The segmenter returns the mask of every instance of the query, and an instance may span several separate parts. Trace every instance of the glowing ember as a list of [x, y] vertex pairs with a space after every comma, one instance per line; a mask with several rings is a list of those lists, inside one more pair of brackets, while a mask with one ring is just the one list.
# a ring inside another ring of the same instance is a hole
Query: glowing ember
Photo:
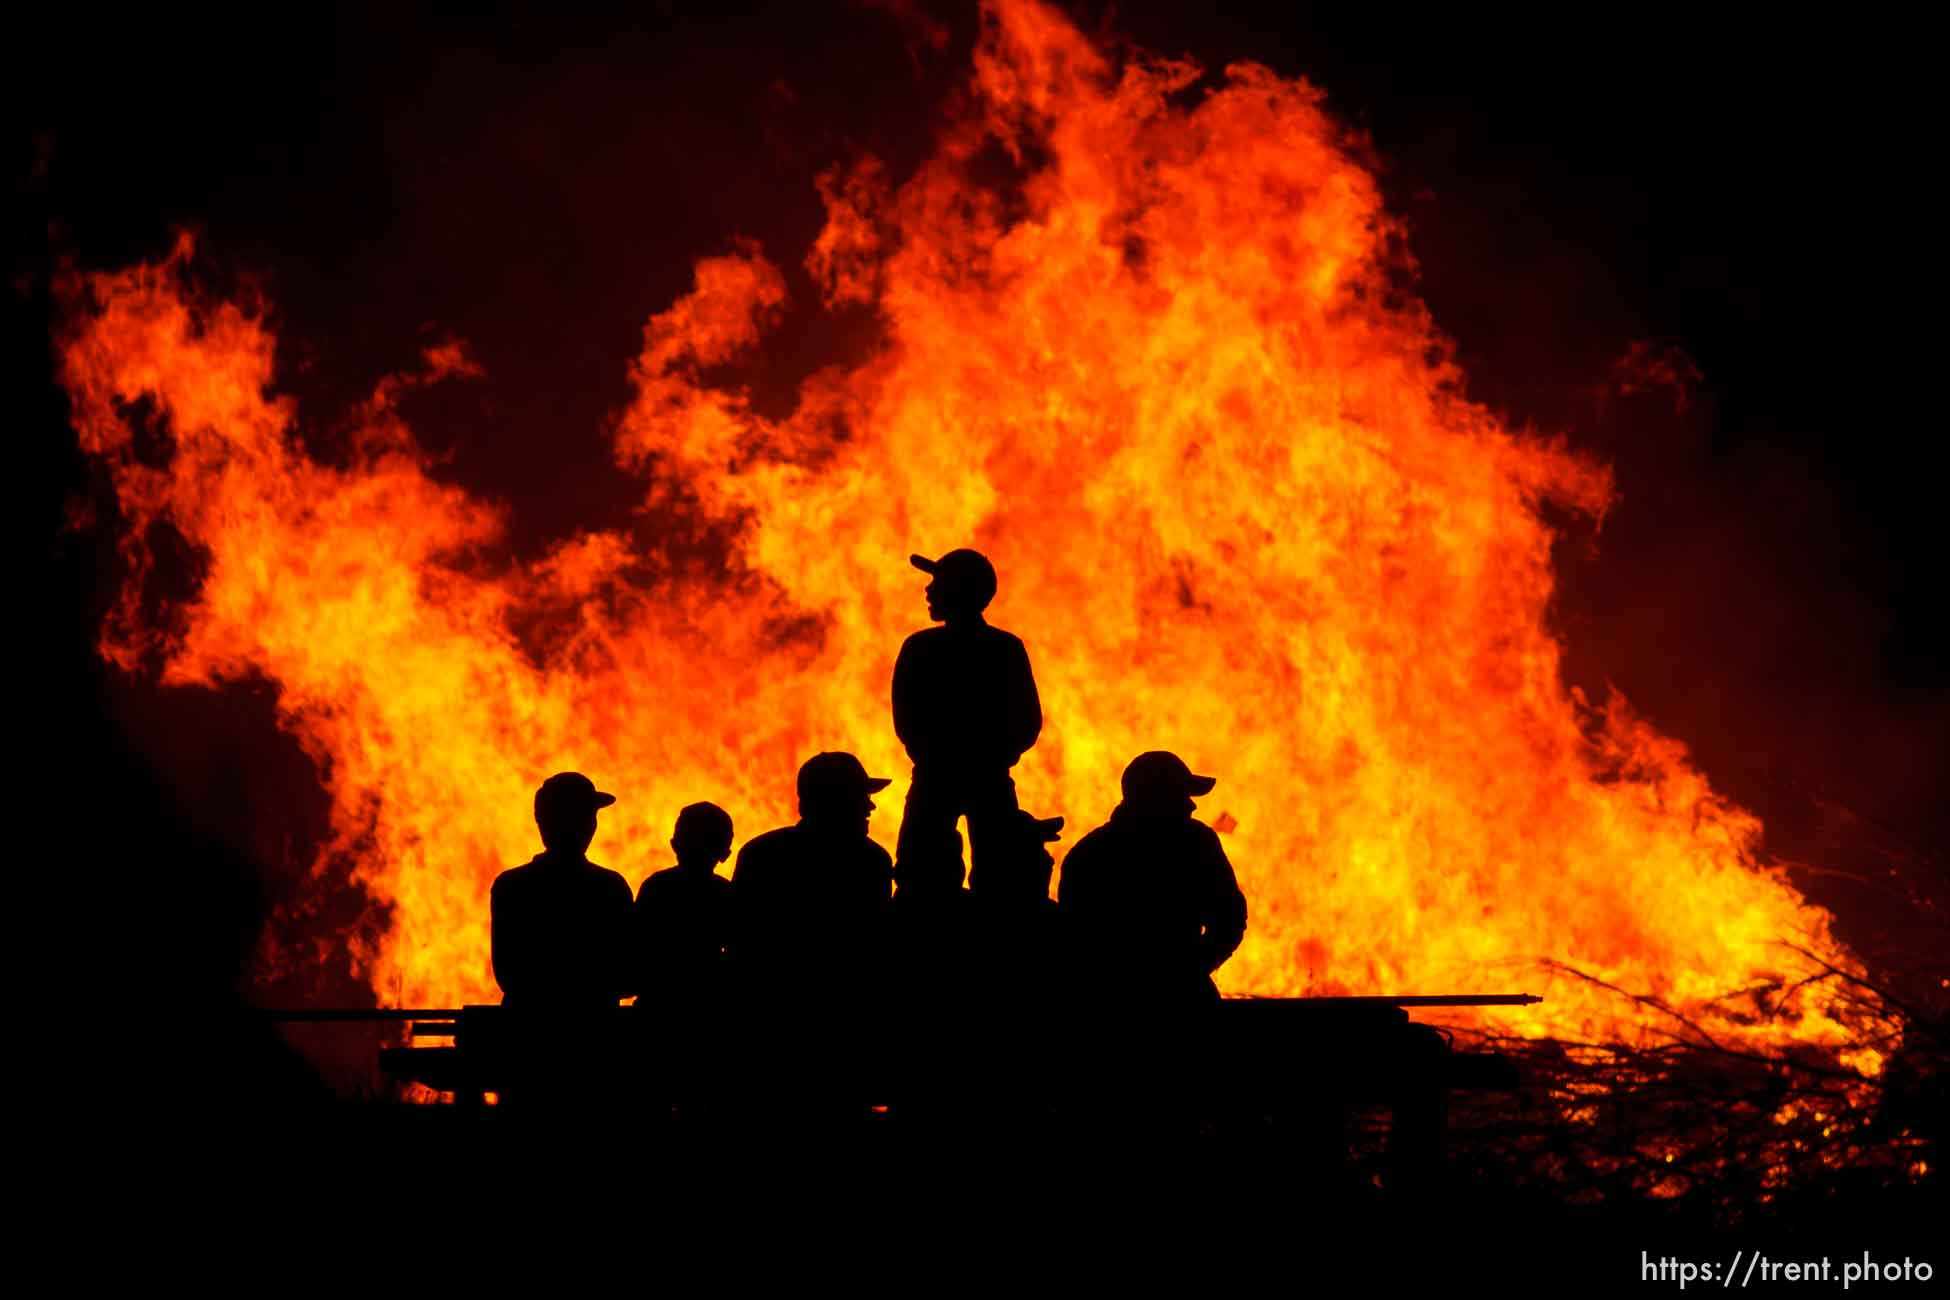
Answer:
[[[1516, 435], [1466, 400], [1424, 310], [1399, 291], [1393, 222], [1312, 88], [1242, 64], [1192, 107], [1180, 107], [1199, 70], [1173, 61], [1114, 67], [1060, 16], [1027, 0], [997, 0], [975, 58], [972, 108], [898, 188], [873, 164], [822, 180], [831, 221], [807, 261], [832, 302], [872, 302], [885, 317], [884, 345], [856, 366], [815, 375], [790, 419], [773, 423], [699, 373], [741, 357], [785, 296], [784, 278], [753, 245], [698, 263], [695, 291], [647, 324], [632, 406], [614, 431], [618, 472], [736, 537], [730, 571], [700, 578], [612, 533], [565, 538], [540, 564], [499, 569], [482, 555], [504, 524], [493, 509], [434, 481], [392, 402], [400, 386], [472, 371], [457, 347], [380, 388], [340, 468], [308, 459], [272, 383], [273, 338], [257, 313], [190, 288], [187, 241], [164, 264], [69, 280], [64, 372], [82, 445], [113, 471], [132, 571], [102, 648], [126, 668], [155, 653], [170, 683], [269, 678], [333, 799], [334, 844], [392, 918], [378, 947], [354, 954], [375, 989], [408, 1005], [490, 1000], [486, 896], [492, 875], [534, 851], [528, 797], [543, 774], [578, 767], [620, 795], [591, 852], [636, 880], [658, 865], [677, 808], [707, 797], [732, 810], [741, 838], [790, 819], [794, 768], [814, 750], [852, 748], [877, 772], [905, 773], [887, 704], [894, 653], [925, 616], [908, 554], [978, 546], [1003, 575], [993, 618], [1029, 643], [1049, 723], [1017, 774], [1026, 806], [1088, 828], [1107, 815], [1129, 756], [1168, 747], [1221, 780], [1202, 813], [1222, 825], [1253, 911], [1249, 938], [1220, 978], [1228, 991], [1287, 994], [1530, 989], [1549, 1001], [1494, 1015], [1501, 1026], [1592, 1040], [1659, 1040], [1674, 1022], [1563, 967], [1662, 1002], [1732, 1045], [1844, 1041], [1814, 985], [1774, 1005], [1813, 966], [1782, 941], [1837, 958], [1827, 916], [1754, 859], [1759, 823], [1717, 799], [1678, 743], [1653, 733], [1616, 698], [1597, 710], [1565, 691], [1545, 614], [1553, 586], [1542, 501], [1601, 517], [1611, 494], [1607, 470], [1559, 445]], [[148, 618], [139, 599], [155, 523], [174, 527], [209, 560], [194, 600]], [[970, 159], [998, 143], [1029, 171], [1023, 194], [1005, 199], [975, 181]], [[138, 455], [131, 403], [147, 398], [170, 446]], [[890, 844], [904, 784], [896, 782], [875, 827]]]

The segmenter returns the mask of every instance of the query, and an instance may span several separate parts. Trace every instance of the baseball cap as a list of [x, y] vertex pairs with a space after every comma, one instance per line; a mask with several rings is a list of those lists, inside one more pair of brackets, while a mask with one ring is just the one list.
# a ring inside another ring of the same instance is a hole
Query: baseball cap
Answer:
[[797, 778], [797, 793], [802, 804], [810, 798], [816, 801], [822, 796], [847, 795], [878, 792], [891, 784], [891, 779], [870, 777], [857, 757], [845, 752], [822, 752], [806, 760], [799, 770]]
[[910, 556], [910, 563], [915, 567], [985, 599], [992, 598], [997, 590], [997, 575], [990, 561], [979, 552], [964, 548], [950, 551], [937, 559], [931, 559], [917, 554]]
[[1175, 754], [1164, 751], [1151, 751], [1139, 755], [1128, 764], [1121, 778], [1123, 797], [1140, 801], [1153, 798], [1199, 796], [1210, 793], [1217, 778], [1193, 774], [1185, 763]]
[[545, 807], [576, 811], [600, 809], [616, 802], [615, 795], [597, 790], [589, 778], [579, 772], [561, 772], [548, 777], [535, 792], [535, 806], [538, 816]]

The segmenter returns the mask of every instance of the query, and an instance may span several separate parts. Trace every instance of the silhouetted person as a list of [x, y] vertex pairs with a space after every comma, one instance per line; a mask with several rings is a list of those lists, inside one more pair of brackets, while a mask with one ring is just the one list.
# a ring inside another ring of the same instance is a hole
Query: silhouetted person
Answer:
[[725, 983], [734, 922], [731, 882], [715, 871], [729, 856], [734, 832], [729, 814], [715, 804], [700, 801], [680, 810], [669, 844], [678, 864], [646, 877], [638, 893], [635, 908], [639, 1006], [714, 1000]]
[[1176, 755], [1153, 751], [1134, 758], [1122, 775], [1123, 798], [1107, 823], [1084, 836], [1065, 858], [1057, 895], [1071, 971], [1068, 1058], [1085, 1104], [1077, 1119], [1103, 1125], [1111, 1141], [1124, 1141], [1133, 1126], [1185, 1132], [1211, 1100], [1211, 1089], [1220, 1077], [1216, 990], [1210, 974], [1234, 952], [1245, 932], [1246, 904], [1216, 833], [1194, 818], [1194, 797], [1211, 791], [1214, 778], [1194, 776]]
[[729, 951], [734, 938], [735, 914], [731, 882], [715, 870], [729, 855], [734, 833], [730, 815], [713, 803], [701, 802], [685, 806], [678, 815], [669, 844], [678, 865], [649, 875], [642, 884], [635, 907], [635, 950], [638, 996], [632, 1019], [636, 1094], [652, 1104], [648, 1114], [668, 1114], [666, 1106], [691, 1119], [709, 1116], [734, 1085], [740, 1063], [730, 1058], [735, 1011]]
[[1018, 637], [986, 623], [982, 613], [996, 594], [996, 573], [987, 559], [973, 550], [957, 549], [934, 561], [915, 554], [910, 562], [933, 577], [926, 589], [929, 616], [944, 625], [912, 634], [901, 647], [893, 675], [893, 725], [915, 766], [898, 839], [897, 858], [904, 863], [917, 850], [924, 852], [966, 815], [974, 871], [980, 871], [986, 835], [1018, 806], [1011, 770], [1040, 734], [1042, 713], [1027, 653]]
[[535, 793], [534, 814], [545, 849], [534, 860], [500, 874], [491, 889], [491, 960], [505, 1006], [531, 1011], [582, 1012], [614, 1006], [632, 990], [627, 956], [631, 911], [631, 892], [623, 876], [590, 862], [584, 855], [596, 831], [597, 811], [616, 802], [581, 773], [567, 772], [550, 776]]
[[743, 1088], [754, 1120], [782, 1117], [796, 1129], [822, 1118], [837, 1118], [868, 1104], [869, 1089], [885, 1067], [868, 1055], [880, 1041], [872, 1026], [880, 1004], [871, 996], [885, 960], [893, 870], [888, 853], [867, 836], [874, 795], [890, 782], [870, 776], [854, 755], [827, 751], [809, 758], [798, 771], [799, 822], [752, 838], [739, 853], [732, 880], [737, 922], [733, 952], [744, 1001]]
[[735, 951], [746, 979], [760, 982], [762, 995], [785, 995], [836, 980], [853, 981], [865, 973], [882, 941], [894, 870], [887, 852], [868, 837], [868, 823], [875, 806], [872, 797], [891, 782], [869, 776], [853, 754], [828, 752], [809, 758], [798, 771], [797, 788], [800, 820], [794, 825], [767, 832], [747, 842], [739, 854], [732, 880], [737, 921]]
[[1153, 751], [1134, 758], [1122, 775], [1123, 798], [1107, 824], [1082, 837], [1066, 858], [1057, 897], [1076, 941], [1087, 978], [1137, 1002], [1205, 1002], [1218, 998], [1210, 975], [1235, 951], [1246, 930], [1246, 903], [1216, 832], [1193, 817], [1194, 798], [1212, 790], [1215, 778], [1194, 775], [1176, 755]]

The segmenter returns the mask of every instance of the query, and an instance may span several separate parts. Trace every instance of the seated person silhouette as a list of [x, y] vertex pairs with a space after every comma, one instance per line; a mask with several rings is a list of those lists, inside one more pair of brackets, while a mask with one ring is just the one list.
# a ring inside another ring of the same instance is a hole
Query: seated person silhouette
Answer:
[[596, 831], [598, 810], [616, 802], [581, 773], [565, 772], [550, 776], [534, 794], [534, 815], [545, 848], [527, 864], [500, 873], [491, 888], [491, 958], [494, 975], [503, 992], [503, 1005], [528, 1011], [585, 1012], [612, 1007], [632, 991], [627, 952], [631, 913], [630, 887], [621, 875], [588, 861], [584, 854]]
[[973, 550], [957, 549], [934, 561], [915, 554], [909, 562], [933, 576], [926, 589], [929, 616], [943, 625], [908, 636], [897, 657], [892, 686], [894, 728], [915, 766], [896, 847], [899, 862], [929, 852], [966, 815], [973, 869], [980, 870], [984, 838], [1018, 807], [1011, 770], [1039, 735], [1043, 718], [1028, 656], [1019, 638], [986, 622], [982, 614], [997, 592], [996, 574], [988, 559]]
[[692, 1004], [712, 999], [722, 990], [733, 923], [730, 880], [715, 871], [730, 855], [734, 829], [729, 814], [711, 802], [686, 805], [679, 813], [669, 844], [678, 864], [647, 876], [640, 888], [634, 908], [639, 1007], [655, 1004]]
[[1084, 836], [1066, 856], [1057, 898], [1087, 981], [1102, 982], [1135, 1004], [1200, 1003], [1218, 999], [1211, 974], [1231, 956], [1243, 938], [1247, 916], [1246, 902], [1216, 832], [1193, 817], [1194, 798], [1212, 790], [1215, 778], [1194, 775], [1175, 754], [1154, 751], [1137, 756], [1122, 773], [1122, 800], [1107, 823]]
[[799, 822], [752, 838], [739, 853], [731, 882], [736, 921], [734, 953], [753, 992], [762, 998], [834, 993], [834, 982], [855, 985], [869, 973], [883, 936], [894, 871], [887, 852], [868, 837], [868, 824], [875, 807], [872, 796], [891, 782], [869, 776], [857, 758], [848, 753], [826, 752], [806, 760], [797, 774]]

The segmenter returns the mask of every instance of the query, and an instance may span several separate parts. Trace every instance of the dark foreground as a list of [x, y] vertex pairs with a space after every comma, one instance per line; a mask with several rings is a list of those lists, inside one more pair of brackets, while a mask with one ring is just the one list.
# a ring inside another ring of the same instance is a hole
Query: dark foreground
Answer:
[[1377, 1186], [1369, 1162], [1328, 1152], [1309, 1134], [1159, 1128], [1139, 1121], [1081, 1131], [911, 1130], [887, 1115], [691, 1126], [644, 1114], [519, 1115], [511, 1110], [339, 1103], [308, 1114], [221, 1119], [194, 1133], [152, 1133], [166, 1168], [193, 1161], [197, 1184], [158, 1201], [146, 1222], [180, 1221], [208, 1244], [248, 1235], [277, 1244], [291, 1268], [385, 1272], [424, 1269], [451, 1277], [543, 1256], [548, 1268], [577, 1268], [619, 1254], [654, 1272], [707, 1261], [724, 1282], [845, 1285], [890, 1282], [927, 1293], [961, 1284], [1248, 1287], [1392, 1294], [1400, 1286], [1466, 1288], [1498, 1294], [1583, 1295], [1680, 1288], [1657, 1272], [1661, 1259], [1724, 1263], [1740, 1250], [1785, 1259], [1926, 1259], [1943, 1268], [1941, 1204], [1915, 1188], [1838, 1203], [1784, 1197], [1731, 1226], [1646, 1202], [1571, 1204], [1550, 1187], [1455, 1166], [1412, 1191]]
[[[1666, 1292], [1711, 1290], [1697, 1270], [1740, 1265], [1830, 1262], [1829, 1282], [1748, 1281], [1813, 1294], [1839, 1293], [1843, 1263], [1920, 1261], [1942, 1270], [1944, 1205], [1935, 1147], [1913, 1153], [1926, 1172], [1915, 1180], [1874, 1166], [1785, 1168], [1767, 1199], [1730, 1203], [1704, 1189], [1663, 1199], [1617, 1183], [1552, 1176], [1564, 1121], [1538, 1089], [1479, 1095], [1455, 1112], [1440, 1164], [1420, 1179], [1390, 1182], [1383, 1107], [1337, 1114], [1151, 1113], [1109, 1096], [1101, 1108], [932, 1115], [806, 1107], [789, 1073], [762, 1081], [739, 1107], [701, 1115], [611, 1099], [551, 1108], [429, 1106], [338, 1096], [261, 1021], [236, 1020], [221, 1041], [182, 1036], [175, 1070], [146, 1087], [101, 1089], [88, 1138], [113, 1143], [112, 1172], [78, 1157], [39, 1190], [58, 1204], [139, 1206], [107, 1216], [122, 1254], [144, 1239], [197, 1264], [198, 1276], [341, 1277], [370, 1283], [426, 1276], [548, 1283], [550, 1294], [614, 1284], [822, 1288], [895, 1287], [922, 1294], [973, 1286], [1313, 1291], [1580, 1295]], [[1928, 1294], [1913, 1280], [1852, 1284], [1847, 1294]], [[1702, 1093], [1692, 1119], [1710, 1124], [1721, 1102]]]

